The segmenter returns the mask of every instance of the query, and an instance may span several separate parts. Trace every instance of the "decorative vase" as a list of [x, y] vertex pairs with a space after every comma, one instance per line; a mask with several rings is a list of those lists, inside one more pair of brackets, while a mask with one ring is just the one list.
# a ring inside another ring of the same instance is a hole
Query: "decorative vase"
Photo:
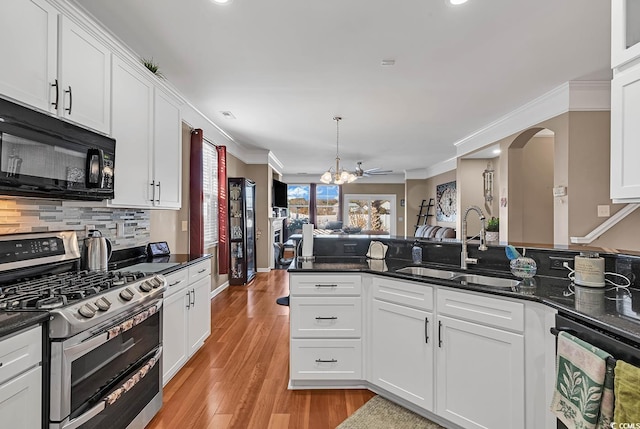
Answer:
[[497, 231], [487, 231], [486, 234], [486, 240], [490, 242], [499, 241], [499, 232]]

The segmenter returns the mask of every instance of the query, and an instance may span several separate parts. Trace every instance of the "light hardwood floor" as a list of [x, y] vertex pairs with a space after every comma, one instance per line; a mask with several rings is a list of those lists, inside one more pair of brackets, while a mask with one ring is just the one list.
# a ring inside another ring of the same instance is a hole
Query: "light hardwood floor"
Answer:
[[232, 286], [211, 300], [212, 312], [211, 335], [202, 347], [164, 389], [163, 407], [149, 425], [147, 429], [175, 429], [196, 428], [219, 429], [333, 429], [375, 394], [365, 390], [287, 390], [289, 349], [289, 308], [275, 304], [276, 298], [288, 294], [288, 278], [286, 270], [273, 270], [269, 273], [259, 273], [249, 286]]

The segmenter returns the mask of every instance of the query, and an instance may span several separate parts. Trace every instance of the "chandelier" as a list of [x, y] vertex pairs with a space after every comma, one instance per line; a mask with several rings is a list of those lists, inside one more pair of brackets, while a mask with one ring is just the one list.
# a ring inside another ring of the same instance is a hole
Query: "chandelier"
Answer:
[[343, 118], [339, 116], [336, 116], [332, 119], [336, 121], [336, 149], [335, 168], [332, 166], [321, 176], [320, 181], [326, 184], [333, 184], [340, 185], [346, 183], [350, 183], [354, 181], [358, 178], [355, 174], [346, 170], [340, 168], [339, 147], [339, 122]]

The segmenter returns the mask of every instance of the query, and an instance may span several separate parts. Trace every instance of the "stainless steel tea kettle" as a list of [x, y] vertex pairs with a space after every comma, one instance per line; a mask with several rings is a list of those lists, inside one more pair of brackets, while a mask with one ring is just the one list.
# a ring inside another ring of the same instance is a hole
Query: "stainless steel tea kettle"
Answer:
[[108, 261], [111, 258], [112, 248], [111, 242], [107, 238], [102, 236], [102, 233], [98, 230], [90, 230], [88, 236], [85, 240], [86, 269], [90, 271], [107, 271]]

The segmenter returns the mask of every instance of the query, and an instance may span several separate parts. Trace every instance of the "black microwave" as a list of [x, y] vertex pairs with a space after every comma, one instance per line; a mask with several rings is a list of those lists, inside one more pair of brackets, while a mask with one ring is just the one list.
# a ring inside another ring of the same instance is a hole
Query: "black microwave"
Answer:
[[50, 115], [27, 108], [0, 98], [0, 195], [39, 197], [59, 199], [88, 200], [96, 201], [114, 198], [115, 146], [115, 140], [109, 137], [80, 127], [64, 121]]

